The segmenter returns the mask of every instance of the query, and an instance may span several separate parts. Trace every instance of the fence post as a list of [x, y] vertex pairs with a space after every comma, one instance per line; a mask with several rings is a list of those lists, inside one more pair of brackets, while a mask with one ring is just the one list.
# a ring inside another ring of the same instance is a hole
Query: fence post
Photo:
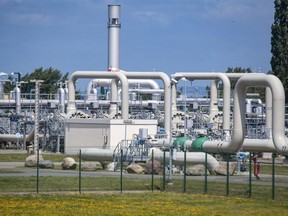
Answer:
[[253, 158], [251, 151], [249, 154], [249, 198], [251, 198], [252, 194], [252, 156]]
[[121, 162], [120, 177], [120, 190], [122, 194], [123, 190], [123, 149], [121, 149], [121, 156], [120, 160], [121, 158]]
[[205, 151], [205, 178], [204, 193], [206, 194], [208, 190], [208, 186], [207, 181], [208, 179], [207, 178], [208, 174], [207, 169], [207, 154]]
[[37, 151], [37, 181], [36, 179], [37, 183], [37, 188], [36, 186], [37, 195], [39, 192], [39, 146], [38, 144]]
[[272, 200], [276, 199], [275, 198], [275, 160], [276, 154], [274, 153], [272, 153]]
[[166, 179], [165, 167], [166, 169], [166, 157], [165, 159], [166, 155], [165, 150], [163, 152], [163, 191], [165, 191], [166, 181], [165, 177]]
[[227, 162], [226, 167], [227, 165], [226, 170], [227, 175], [226, 180], [226, 196], [230, 195], [229, 194], [229, 174], [230, 176], [229, 169], [229, 155], [227, 152], [226, 158]]
[[152, 149], [152, 174], [151, 172], [152, 176], [152, 180], [151, 185], [152, 193], [154, 190], [154, 149]]
[[186, 193], [186, 155], [187, 157], [186, 153], [187, 151], [185, 147], [184, 154], [184, 188], [183, 192]]
[[81, 194], [81, 167], [82, 163], [81, 165], [82, 157], [81, 150], [80, 148], [79, 155], [79, 194]]

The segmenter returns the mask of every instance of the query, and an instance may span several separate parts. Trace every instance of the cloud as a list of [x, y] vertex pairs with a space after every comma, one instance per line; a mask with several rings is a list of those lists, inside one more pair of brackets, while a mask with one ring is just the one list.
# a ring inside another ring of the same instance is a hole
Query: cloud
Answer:
[[8, 13], [10, 14], [6, 14], [6, 18], [9, 22], [14, 23], [39, 24], [51, 24], [54, 19], [53, 16], [49, 15], [42, 14], [38, 13], [17, 13]]
[[171, 20], [171, 17], [167, 14], [162, 12], [150, 11], [137, 11], [133, 13], [133, 14], [136, 18], [142, 22], [148, 22], [154, 21], [158, 23], [159, 24], [164, 25], [164, 26], [169, 24]]

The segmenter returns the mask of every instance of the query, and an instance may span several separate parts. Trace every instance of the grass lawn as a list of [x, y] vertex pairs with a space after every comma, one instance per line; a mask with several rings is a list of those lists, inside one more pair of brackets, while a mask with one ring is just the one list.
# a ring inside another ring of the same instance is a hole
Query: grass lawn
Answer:
[[177, 215], [181, 216], [190, 215], [250, 215], [271, 215], [275, 216], [280, 215], [285, 215], [288, 208], [287, 202], [281, 201], [261, 200], [225, 197], [221, 196], [197, 195], [164, 192], [131, 193], [97, 194], [81, 194], [81, 195], [70, 193], [70, 194], [38, 195], [10, 195], [0, 196], [0, 209], [1, 215], [104, 215], [102, 216], [125, 215]]

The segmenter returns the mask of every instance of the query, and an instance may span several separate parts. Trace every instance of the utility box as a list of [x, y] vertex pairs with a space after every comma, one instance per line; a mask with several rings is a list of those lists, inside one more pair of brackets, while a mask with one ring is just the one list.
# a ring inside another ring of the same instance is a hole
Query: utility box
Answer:
[[134, 134], [139, 134], [139, 130], [144, 128], [148, 130], [150, 134], [157, 134], [157, 120], [153, 120], [131, 119], [127, 120], [119, 119], [65, 119], [65, 133], [64, 154], [77, 154], [81, 148], [90, 148], [113, 149], [113, 151], [121, 140], [132, 140]]

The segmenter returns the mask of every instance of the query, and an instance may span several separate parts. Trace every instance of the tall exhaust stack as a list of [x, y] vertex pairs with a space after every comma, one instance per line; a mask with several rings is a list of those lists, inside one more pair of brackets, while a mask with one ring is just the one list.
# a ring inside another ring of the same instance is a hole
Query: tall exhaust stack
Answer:
[[[120, 5], [108, 5], [108, 70], [113, 72], [118, 71], [119, 71], [120, 67], [120, 31], [121, 26], [120, 21]], [[112, 79], [111, 86], [111, 93], [110, 108], [109, 112], [110, 116], [114, 116], [116, 114], [117, 110], [117, 81], [113, 80]]]
[[112, 71], [119, 70], [120, 62], [119, 64], [120, 54], [119, 56], [120, 48], [120, 30], [121, 26], [120, 21], [120, 5], [108, 5], [108, 69]]

